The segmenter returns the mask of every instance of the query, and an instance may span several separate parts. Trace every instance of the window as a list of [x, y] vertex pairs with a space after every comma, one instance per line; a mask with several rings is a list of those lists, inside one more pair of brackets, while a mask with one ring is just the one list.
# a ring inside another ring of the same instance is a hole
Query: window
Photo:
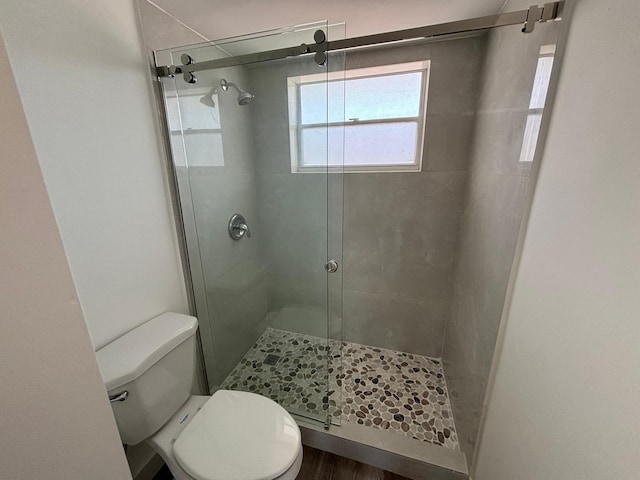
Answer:
[[429, 64], [425, 61], [350, 70], [327, 74], [309, 75], [288, 78], [289, 119], [292, 168], [293, 172], [326, 171], [326, 166], [340, 168], [344, 164], [344, 172], [421, 171]]
[[541, 46], [531, 94], [529, 107], [519, 162], [532, 162], [534, 158], [541, 124], [542, 115], [544, 108], [548, 90], [552, 69], [555, 52], [555, 44]]

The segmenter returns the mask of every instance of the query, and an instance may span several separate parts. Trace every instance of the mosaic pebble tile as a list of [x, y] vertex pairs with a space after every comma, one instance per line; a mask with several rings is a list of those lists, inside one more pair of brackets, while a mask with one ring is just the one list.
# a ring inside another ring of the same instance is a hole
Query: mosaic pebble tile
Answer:
[[[313, 416], [324, 416], [329, 410], [329, 400], [325, 387], [329, 370], [327, 352], [330, 348], [325, 339], [274, 329], [268, 328], [223, 382], [221, 388], [247, 391], [261, 394], [279, 403], [287, 409], [295, 413], [309, 414]], [[264, 363], [271, 354], [280, 357], [274, 365]]]
[[[262, 394], [278, 402], [290, 411], [317, 416], [327, 414], [368, 427], [391, 431], [418, 440], [458, 449], [458, 442], [443, 369], [439, 360], [423, 356], [347, 342], [339, 342], [268, 328], [222, 384], [222, 388], [244, 390]], [[270, 365], [265, 363], [269, 355], [280, 356], [276, 364]], [[325, 376], [329, 376], [329, 395], [323, 388]]]

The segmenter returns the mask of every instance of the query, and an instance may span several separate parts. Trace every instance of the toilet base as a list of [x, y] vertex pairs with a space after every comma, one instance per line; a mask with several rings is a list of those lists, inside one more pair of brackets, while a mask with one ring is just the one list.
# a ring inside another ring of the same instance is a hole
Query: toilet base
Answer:
[[[181, 468], [173, 454], [173, 443], [195, 415], [210, 398], [209, 396], [191, 396], [185, 403], [163, 427], [155, 434], [145, 441], [161, 456], [176, 480], [195, 480]], [[302, 445], [300, 445], [300, 450], [294, 462], [288, 470], [273, 480], [294, 480], [298, 474], [301, 467], [303, 456]]]

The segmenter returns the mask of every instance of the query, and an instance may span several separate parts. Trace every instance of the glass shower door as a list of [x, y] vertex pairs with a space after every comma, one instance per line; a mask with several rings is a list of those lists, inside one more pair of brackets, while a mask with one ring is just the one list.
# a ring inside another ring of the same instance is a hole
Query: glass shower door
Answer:
[[[253, 392], [272, 398], [294, 414], [324, 422], [339, 422], [341, 398], [335, 380], [340, 371], [342, 284], [342, 128], [344, 109], [343, 81], [344, 54], [332, 51], [324, 57], [311, 54], [196, 71], [194, 81], [189, 75], [162, 79], [166, 116], [176, 178], [207, 377], [211, 389], [222, 388]], [[318, 31], [334, 39], [343, 35], [343, 26], [329, 27], [324, 23], [156, 52], [157, 65], [182, 65], [186, 61], [200, 62], [242, 57], [259, 52], [314, 43]]]

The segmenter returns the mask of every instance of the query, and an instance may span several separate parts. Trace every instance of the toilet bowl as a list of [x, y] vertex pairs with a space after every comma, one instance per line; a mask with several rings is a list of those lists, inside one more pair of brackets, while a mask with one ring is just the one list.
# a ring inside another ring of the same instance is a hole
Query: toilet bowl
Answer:
[[302, 448], [299, 428], [288, 412], [274, 402], [262, 396], [251, 393], [221, 390], [210, 397], [202, 396], [192, 396], [161, 430], [151, 437], [147, 441], [168, 465], [176, 480], [202, 480], [261, 479], [294, 480], [299, 472], [302, 460]]
[[97, 357], [123, 443], [133, 445], [145, 441], [162, 457], [176, 480], [294, 480], [301, 467], [303, 453], [299, 427], [289, 413], [274, 401], [260, 395], [246, 392], [219, 390], [211, 396], [191, 395], [195, 381], [197, 320], [193, 317], [172, 313], [165, 313], [134, 329], [98, 351]]

